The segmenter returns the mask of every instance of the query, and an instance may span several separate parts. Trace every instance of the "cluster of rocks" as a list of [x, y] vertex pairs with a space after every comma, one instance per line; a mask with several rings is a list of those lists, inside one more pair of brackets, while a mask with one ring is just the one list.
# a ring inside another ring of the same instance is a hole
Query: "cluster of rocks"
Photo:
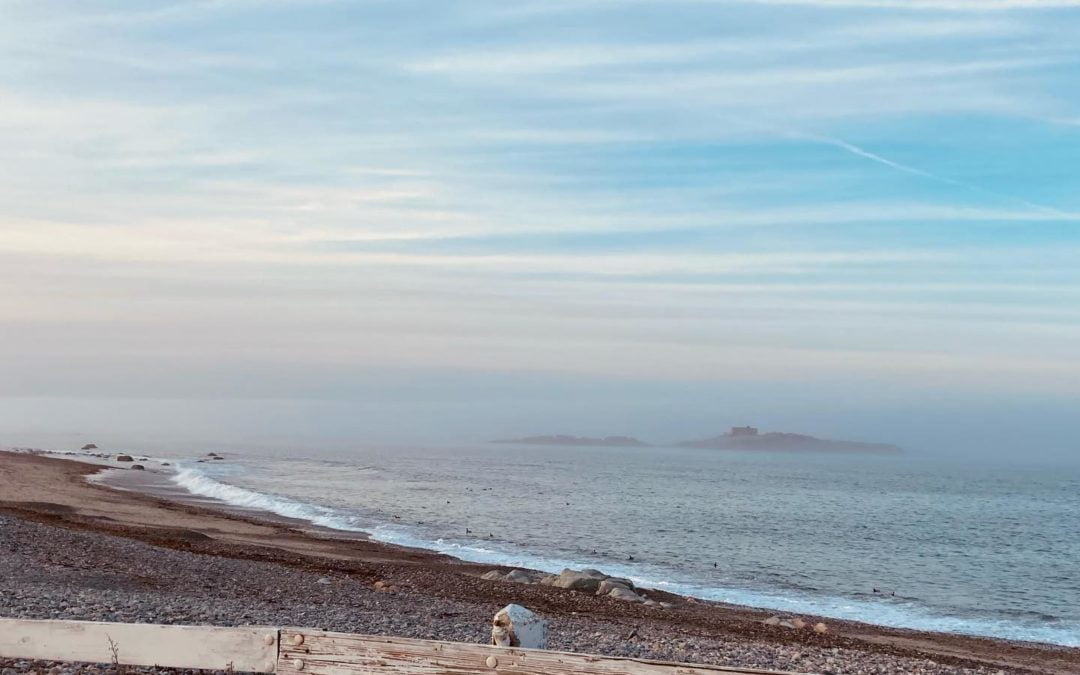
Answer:
[[[121, 463], [130, 463], [135, 461], [135, 459], [132, 455], [126, 454], [117, 454], [115, 457], [115, 461]], [[133, 463], [130, 468], [132, 470], [145, 470], [145, 466], [143, 464]], [[141, 462], [149, 461], [149, 457], [140, 457], [137, 459]]]
[[659, 607], [674, 607], [671, 603], [659, 601], [649, 598], [643, 589], [638, 589], [629, 579], [611, 576], [597, 570], [588, 568], [580, 570], [565, 569], [559, 574], [548, 574], [532, 570], [514, 569], [507, 572], [492, 570], [482, 575], [483, 579], [528, 584], [538, 584], [609, 597], [617, 600]]
[[828, 632], [827, 624], [821, 622], [817, 622], [812, 625], [802, 619], [797, 617], [791, 618], [785, 618], [778, 616], [771, 616], [763, 621], [764, 625], [775, 626], [799, 630], [808, 628], [819, 634], [824, 634]]

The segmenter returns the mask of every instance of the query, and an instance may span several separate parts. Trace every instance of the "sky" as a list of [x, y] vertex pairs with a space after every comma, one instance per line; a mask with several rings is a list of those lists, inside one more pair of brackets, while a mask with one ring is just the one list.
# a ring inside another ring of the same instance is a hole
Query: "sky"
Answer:
[[736, 424], [898, 443], [917, 452], [1080, 458], [1080, 0], [368, 0], [196, 0], [188, 2], [6, 0], [0, 6], [0, 443], [35, 433], [139, 435], [160, 438], [449, 443], [531, 433], [631, 434], [658, 441], [709, 436]]

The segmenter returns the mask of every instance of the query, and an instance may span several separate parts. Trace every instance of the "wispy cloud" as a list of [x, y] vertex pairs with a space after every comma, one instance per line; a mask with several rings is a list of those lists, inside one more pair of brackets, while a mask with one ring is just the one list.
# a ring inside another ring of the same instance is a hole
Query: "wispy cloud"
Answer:
[[46, 370], [63, 355], [68, 371], [142, 354], [159, 362], [198, 362], [215, 371], [239, 359], [345, 368], [364, 364], [511, 371], [533, 368], [589, 376], [721, 381], [728, 376], [918, 382], [930, 377], [1007, 393], [1024, 377], [1075, 391], [1080, 204], [1073, 174], [1080, 87], [1073, 2], [988, 0], [521, 1], [374, 3], [226, 0], [132, 8], [93, 0], [75, 6], [45, 1], [11, 5], [0, 28], [0, 92], [0, 318], [20, 359]]
[[1080, 7], [1080, 0], [736, 0], [742, 2], [783, 5], [801, 5], [822, 8], [849, 8], [894, 9], [913, 11], [940, 11], [985, 12], [1015, 10], [1050, 10], [1054, 9]]

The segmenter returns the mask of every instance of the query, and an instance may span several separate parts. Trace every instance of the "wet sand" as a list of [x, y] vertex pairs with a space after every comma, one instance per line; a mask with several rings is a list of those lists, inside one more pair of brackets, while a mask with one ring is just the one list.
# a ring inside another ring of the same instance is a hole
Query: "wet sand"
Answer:
[[[315, 627], [340, 625], [359, 632], [387, 631], [441, 639], [481, 639], [487, 620], [497, 608], [514, 601], [546, 616], [565, 631], [560, 649], [817, 672], [857, 673], [946, 672], [995, 672], [1080, 673], [1080, 649], [888, 628], [803, 615], [809, 623], [824, 621], [830, 629], [826, 635], [762, 623], [775, 612], [649, 593], [677, 604], [674, 608], [647, 607], [556, 588], [479, 579], [493, 566], [468, 563], [427, 551], [383, 544], [279, 517], [219, 508], [217, 503], [171, 492], [167, 482], [152, 474], [124, 469], [135, 487], [155, 494], [109, 488], [86, 481], [102, 466], [29, 454], [0, 453], [0, 513], [23, 523], [23, 546], [13, 549], [24, 571], [38, 564], [52, 564], [60, 555], [48, 548], [65, 537], [95, 537], [104, 550], [125, 546], [122, 541], [141, 541], [138, 556], [161, 580], [179, 562], [167, 562], [172, 554], [186, 556], [184, 565], [208, 556], [238, 565], [257, 565], [259, 571], [244, 572], [256, 580], [263, 574], [301, 575], [311, 582], [326, 577], [358, 589], [352, 598], [364, 598], [369, 590], [382, 611], [401, 614], [391, 630], [378, 623], [336, 623], [327, 619]], [[475, 618], [480, 627], [450, 631], [416, 610], [421, 607]], [[20, 615], [49, 615], [44, 605], [36, 610], [32, 591], [8, 590]], [[186, 617], [204, 614], [158, 612], [151, 601], [149, 613], [136, 614], [134, 620], [181, 622]], [[269, 618], [296, 625], [313, 625], [283, 608]], [[105, 551], [92, 560], [73, 563], [73, 569], [113, 564]], [[77, 593], [91, 582], [76, 576], [65, 580], [67, 593]], [[398, 586], [400, 593], [377, 593], [370, 589], [376, 580]], [[214, 622], [234, 621], [231, 615], [206, 614]], [[219, 591], [223, 602], [231, 596], [226, 584]], [[219, 581], [209, 576], [200, 582], [212, 586]], [[64, 618], [97, 618], [92, 613]]]

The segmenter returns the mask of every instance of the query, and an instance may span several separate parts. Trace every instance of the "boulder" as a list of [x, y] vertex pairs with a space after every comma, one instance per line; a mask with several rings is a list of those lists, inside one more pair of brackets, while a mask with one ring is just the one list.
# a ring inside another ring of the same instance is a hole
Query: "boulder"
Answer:
[[780, 617], [776, 616], [772, 616], [764, 620], [763, 623], [770, 626], [776, 626], [780, 625], [781, 621]]
[[624, 601], [636, 603], [644, 603], [646, 600], [632, 591], [622, 586], [616, 586], [608, 593], [608, 597]]
[[606, 578], [598, 585], [597, 595], [607, 595], [616, 588], [621, 588], [627, 590], [633, 590], [621, 580], [613, 578]]
[[792, 620], [793, 627], [797, 629], [802, 629], [806, 627], [806, 622], [800, 618], [796, 618]]
[[130, 455], [123, 454], [119, 454], [115, 456], [115, 461], [120, 462], [130, 462], [134, 461], [133, 457]]
[[504, 577], [506, 581], [517, 583], [532, 583], [534, 579], [529, 573], [516, 569], [510, 572]]
[[538, 581], [539, 585], [549, 586], [553, 586], [558, 579], [559, 579], [559, 575], [553, 574], [548, 574], [541, 577]]
[[494, 580], [501, 581], [506, 580], [506, 575], [502, 572], [498, 570], [492, 570], [480, 576], [482, 579], [489, 580]]
[[134, 464], [129, 468], [132, 470], [141, 470], [139, 471], [146, 470], [144, 466], [140, 464]]
[[99, 447], [92, 443], [84, 445], [81, 449], [84, 451], [86, 451], [98, 449], [98, 448]]
[[564, 569], [552, 585], [556, 587], [586, 592], [595, 593], [598, 589], [600, 585], [607, 577], [602, 573], [596, 570], [590, 569], [584, 569], [579, 571], [575, 571], [570, 569]]
[[517, 647], [533, 649], [547, 649], [547, 622], [535, 613], [519, 605], [511, 604], [497, 612], [493, 619], [492, 635], [491, 644], [504, 647]]
[[326, 585], [331, 584], [331, 579], [328, 577], [323, 577], [319, 578], [316, 582], [316, 584], [322, 585]]
[[828, 631], [826, 624], [819, 622], [814, 625], [813, 628], [814, 632], [820, 634], [824, 634]]

